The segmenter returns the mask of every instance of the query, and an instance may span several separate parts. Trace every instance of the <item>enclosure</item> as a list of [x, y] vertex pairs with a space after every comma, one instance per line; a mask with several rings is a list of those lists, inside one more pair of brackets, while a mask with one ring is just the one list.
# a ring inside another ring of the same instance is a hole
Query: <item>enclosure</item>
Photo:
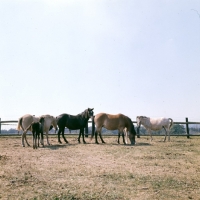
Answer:
[[[0, 199], [33, 199], [37, 200], [42, 199], [50, 199], [54, 200], [65, 199], [162, 199], [198, 199], [200, 195], [200, 137], [194, 136], [190, 138], [179, 136], [171, 136], [171, 142], [162, 142], [164, 136], [154, 136], [151, 143], [148, 136], [144, 136], [136, 139], [136, 146], [117, 144], [117, 136], [103, 136], [107, 144], [96, 144], [88, 138], [86, 138], [87, 144], [78, 144], [76, 135], [68, 136], [69, 144], [58, 144], [56, 135], [50, 135], [51, 146], [46, 146], [35, 150], [31, 147], [21, 147], [21, 136], [0, 136]], [[28, 139], [31, 144], [32, 136], [28, 134]]]

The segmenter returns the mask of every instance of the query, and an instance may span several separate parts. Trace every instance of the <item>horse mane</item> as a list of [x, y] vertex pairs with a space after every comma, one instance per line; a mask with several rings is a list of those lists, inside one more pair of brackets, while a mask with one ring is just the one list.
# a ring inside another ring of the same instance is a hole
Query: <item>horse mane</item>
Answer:
[[130, 119], [127, 115], [126, 117], [130, 126], [131, 132], [134, 133], [135, 133], [135, 128], [133, 123], [131, 119], [131, 117]]
[[147, 118], [149, 117], [143, 116], [139, 116], [146, 119]]

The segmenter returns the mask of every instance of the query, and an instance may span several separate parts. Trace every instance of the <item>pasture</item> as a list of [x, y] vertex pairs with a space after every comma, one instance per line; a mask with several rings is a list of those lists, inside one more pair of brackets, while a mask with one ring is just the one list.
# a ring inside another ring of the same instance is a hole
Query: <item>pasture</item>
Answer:
[[[66, 136], [70, 144], [58, 144], [56, 135], [49, 135], [51, 146], [46, 146], [46, 138], [44, 135], [45, 148], [34, 149], [31, 147], [21, 147], [21, 136], [0, 136], [0, 199], [20, 199], [29, 199], [38, 200], [49, 199], [53, 200], [92, 199], [128, 199], [142, 199], [200, 199], [200, 137], [192, 137], [190, 140], [185, 137], [179, 137], [171, 136], [171, 142], [162, 142], [163, 136], [154, 136], [151, 143], [146, 135], [136, 139], [136, 146], [122, 145], [122, 138], [120, 146], [117, 143], [117, 136], [110, 137], [103, 135], [106, 144], [94, 144], [94, 139], [90, 142], [90, 138], [86, 138], [87, 144], [78, 144], [77, 136]], [[32, 146], [32, 135], [27, 135], [28, 140]]]

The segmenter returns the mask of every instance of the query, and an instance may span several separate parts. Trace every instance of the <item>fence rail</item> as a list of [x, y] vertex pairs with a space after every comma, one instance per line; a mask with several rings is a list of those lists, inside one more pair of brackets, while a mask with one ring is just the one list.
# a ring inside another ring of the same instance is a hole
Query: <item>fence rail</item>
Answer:
[[[187, 137], [188, 139], [190, 135], [189, 132], [189, 124], [200, 124], [200, 122], [189, 122], [187, 117], [184, 119], [187, 121], [183, 122], [172, 122], [175, 124], [185, 124], [186, 126], [186, 131]], [[0, 120], [0, 135], [1, 133], [1, 125], [6, 125], [10, 123], [18, 123], [18, 121], [14, 120], [1, 121], [1, 117]], [[88, 125], [85, 130], [85, 133], [88, 134]], [[135, 121], [131, 121], [135, 124], [138, 122]], [[88, 121], [88, 123], [92, 123], [92, 121]]]

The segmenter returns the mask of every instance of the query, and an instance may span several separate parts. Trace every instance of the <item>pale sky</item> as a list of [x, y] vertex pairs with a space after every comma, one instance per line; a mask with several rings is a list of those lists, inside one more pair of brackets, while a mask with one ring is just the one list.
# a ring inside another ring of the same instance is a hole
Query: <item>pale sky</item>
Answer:
[[144, 115], [150, 117], [170, 117], [177, 121], [184, 121], [186, 116], [191, 121], [200, 121], [200, 6], [200, 0], [85, 0], [58, 0], [54, 1], [44, 0], [27, 1], [23, 0], [0, 0], [0, 7], [0, 101], [0, 120], [16, 120], [24, 114], [32, 114], [36, 115], [49, 114], [56, 116], [63, 113], [68, 113], [74, 115], [79, 114], [89, 107], [94, 109], [94, 113], [105, 112], [112, 114], [122, 113], [128, 116], [133, 120], [139, 115]]

